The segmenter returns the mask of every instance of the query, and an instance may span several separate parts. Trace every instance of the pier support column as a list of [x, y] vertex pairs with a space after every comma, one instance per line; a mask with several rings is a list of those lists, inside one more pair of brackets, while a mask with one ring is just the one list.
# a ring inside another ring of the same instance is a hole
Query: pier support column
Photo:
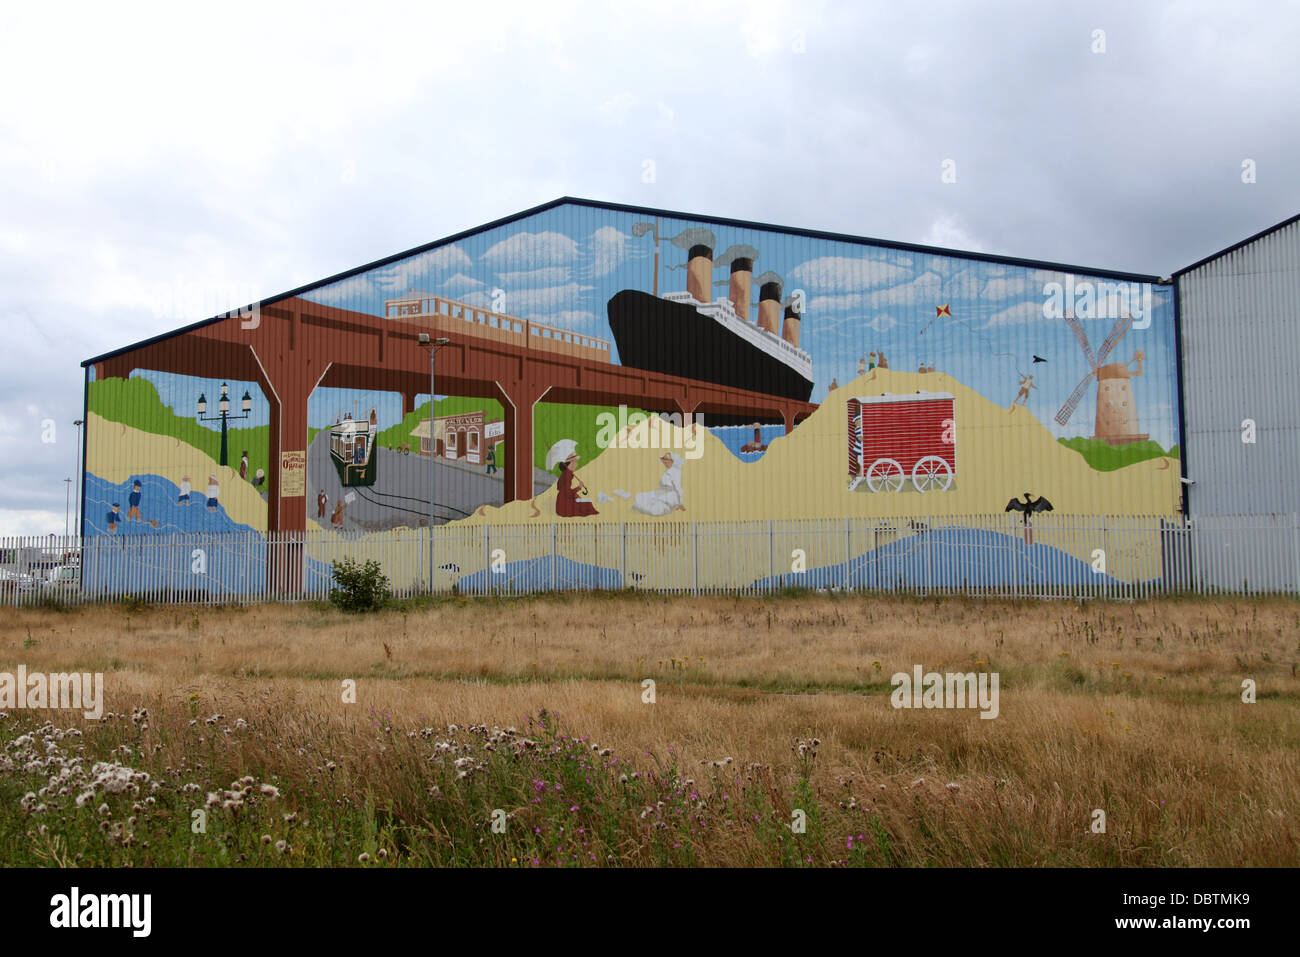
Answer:
[[795, 418], [796, 414], [794, 410], [788, 407], [782, 407], [780, 411], [781, 413], [784, 425], [784, 431], [786, 435], [790, 434], [795, 425]]
[[504, 443], [506, 450], [503, 503], [527, 500], [533, 498], [534, 407], [549, 390], [524, 383], [503, 384], [497, 381], [496, 386], [501, 395], [504, 412]]
[[[269, 404], [268, 455], [266, 488], [268, 496], [267, 527], [268, 539], [286, 532], [301, 535], [306, 529], [308, 404], [309, 392], [328, 366], [320, 361], [315, 362], [301, 350], [288, 348], [278, 354], [253, 348], [259, 362], [259, 384]], [[281, 534], [281, 542], [267, 545], [266, 588], [273, 594], [297, 595], [301, 593], [304, 556], [301, 540], [286, 541]]]

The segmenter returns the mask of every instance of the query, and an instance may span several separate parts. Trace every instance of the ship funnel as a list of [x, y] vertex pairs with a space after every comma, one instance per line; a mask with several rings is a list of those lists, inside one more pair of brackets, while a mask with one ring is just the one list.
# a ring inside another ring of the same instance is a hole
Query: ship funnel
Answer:
[[760, 297], [758, 321], [758, 327], [778, 336], [781, 314], [781, 307], [780, 303], [782, 288], [780, 282], [764, 282], [760, 288]]
[[801, 316], [792, 306], [787, 306], [785, 310], [782, 334], [782, 338], [796, 348], [799, 346]]
[[731, 270], [729, 296], [737, 314], [742, 320], [748, 322], [751, 308], [751, 292], [753, 260], [745, 257], [737, 257], [731, 261]]
[[712, 259], [713, 251], [708, 245], [698, 244], [691, 247], [688, 254], [687, 292], [698, 301], [706, 304], [712, 302], [712, 276], [713, 268]]

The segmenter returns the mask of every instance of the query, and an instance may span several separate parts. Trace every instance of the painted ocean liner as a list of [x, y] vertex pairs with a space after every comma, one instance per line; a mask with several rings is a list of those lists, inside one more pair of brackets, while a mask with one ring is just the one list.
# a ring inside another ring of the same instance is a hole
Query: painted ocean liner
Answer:
[[730, 262], [729, 297], [712, 300], [713, 249], [706, 245], [693, 245], [688, 252], [687, 291], [660, 296], [636, 290], [622, 290], [608, 301], [609, 321], [622, 365], [804, 401], [809, 400], [813, 386], [812, 357], [799, 347], [801, 314], [790, 304], [782, 311], [780, 281], [763, 282], [760, 287], [757, 323], [750, 321], [753, 258], [737, 257]]

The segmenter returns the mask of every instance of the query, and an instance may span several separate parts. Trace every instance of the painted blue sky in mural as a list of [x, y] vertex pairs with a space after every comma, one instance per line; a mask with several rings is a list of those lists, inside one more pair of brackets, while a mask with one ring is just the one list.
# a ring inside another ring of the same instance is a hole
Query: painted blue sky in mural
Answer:
[[[1068, 281], [1060, 272], [689, 221], [661, 219], [659, 293], [685, 290], [686, 240], [669, 241], [687, 229], [704, 227], [714, 234], [715, 259], [733, 244], [756, 247], [754, 298], [760, 274], [774, 272], [782, 278], [784, 296], [803, 289], [806, 305], [799, 344], [812, 356], [815, 382], [812, 401], [824, 399], [832, 380], [847, 384], [869, 352], [884, 352], [891, 369], [915, 372], [922, 365], [950, 374], [997, 405], [1009, 407], [1018, 394], [1021, 374], [1035, 376], [1027, 407], [1056, 437], [1093, 436], [1096, 389], [1094, 381], [1064, 428], [1053, 419], [1090, 370], [1086, 356], [1064, 320], [1044, 315], [1047, 284]], [[611, 340], [605, 305], [615, 293], [627, 288], [652, 290], [654, 236], [633, 234], [645, 215], [561, 207], [305, 293], [305, 299], [383, 316], [385, 302], [414, 292], [442, 296], [487, 309], [504, 297], [502, 312]], [[1139, 318], [1104, 361], [1135, 364], [1135, 352], [1144, 352], [1143, 374], [1131, 379], [1141, 430], [1166, 449], [1176, 443], [1175, 358], [1171, 298], [1167, 287], [1152, 288], [1150, 322]], [[1098, 352], [1116, 322], [1113, 316], [1080, 319], [1092, 349]], [[715, 263], [714, 297], [727, 296], [728, 269]], [[952, 316], [936, 317], [936, 307], [947, 304]]]

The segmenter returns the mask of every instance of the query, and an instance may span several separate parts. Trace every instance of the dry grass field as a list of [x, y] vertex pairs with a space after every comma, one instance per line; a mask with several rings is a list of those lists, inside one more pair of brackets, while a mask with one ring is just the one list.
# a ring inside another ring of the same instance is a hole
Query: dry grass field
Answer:
[[[795, 865], [940, 866], [1294, 866], [1300, 862], [1300, 678], [1300, 604], [1289, 600], [1172, 600], [1119, 604], [804, 595], [761, 598], [674, 598], [596, 595], [508, 600], [447, 599], [352, 616], [325, 606], [9, 608], [0, 622], [0, 671], [104, 672], [109, 717], [97, 723], [71, 711], [11, 711], [0, 722], [0, 833], [13, 863], [152, 864]], [[934, 672], [997, 672], [1000, 715], [984, 721], [977, 710], [894, 709], [889, 677], [917, 666]], [[1256, 682], [1256, 703], [1242, 702], [1243, 679]], [[209, 815], [206, 832], [190, 827], [197, 807]], [[1106, 832], [1092, 831], [1095, 809], [1106, 812]], [[343, 701], [346, 680], [355, 681], [356, 703]], [[643, 680], [654, 680], [654, 703], [644, 702]], [[499, 807], [505, 834], [490, 828]], [[113, 774], [138, 785], [114, 789]]]

